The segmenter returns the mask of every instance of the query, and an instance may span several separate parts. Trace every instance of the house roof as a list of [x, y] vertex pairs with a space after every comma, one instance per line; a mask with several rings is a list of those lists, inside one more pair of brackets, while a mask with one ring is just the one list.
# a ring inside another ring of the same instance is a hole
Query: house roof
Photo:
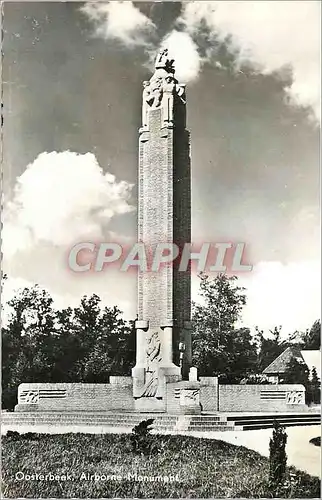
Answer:
[[285, 373], [288, 365], [291, 359], [296, 358], [300, 362], [304, 361], [299, 348], [295, 347], [289, 347], [284, 351], [267, 367], [263, 371], [264, 374], [269, 374], [273, 375], [274, 374]]

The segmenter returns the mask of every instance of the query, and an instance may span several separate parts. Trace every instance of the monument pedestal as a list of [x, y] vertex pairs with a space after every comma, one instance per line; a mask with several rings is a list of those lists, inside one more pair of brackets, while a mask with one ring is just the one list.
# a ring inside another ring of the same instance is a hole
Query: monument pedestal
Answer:
[[172, 336], [172, 322], [163, 322], [162, 326], [156, 327], [150, 326], [149, 321], [139, 320], [136, 323], [137, 352], [136, 365], [132, 370], [133, 384], [133, 396], [136, 409], [149, 410], [151, 411], [166, 410], [166, 384], [170, 382], [177, 382], [181, 380], [181, 369], [173, 363], [172, 358], [173, 349]]
[[188, 382], [186, 386], [180, 390], [180, 413], [190, 415], [197, 414], [201, 414], [200, 393], [200, 383], [196, 382]]

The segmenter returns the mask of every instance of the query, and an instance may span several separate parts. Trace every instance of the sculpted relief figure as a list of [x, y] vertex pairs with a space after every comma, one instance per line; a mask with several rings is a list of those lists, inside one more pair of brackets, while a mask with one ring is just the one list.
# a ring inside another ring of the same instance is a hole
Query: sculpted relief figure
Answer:
[[184, 394], [187, 401], [188, 400], [189, 400], [193, 402], [199, 402], [199, 391], [198, 389], [196, 390], [186, 390]]
[[169, 59], [168, 54], [168, 49], [164, 48], [166, 49], [161, 49], [156, 58], [155, 64], [155, 68], [156, 70], [160, 69], [164, 69], [167, 73], [171, 73], [174, 74], [174, 59]]
[[142, 127], [146, 129], [148, 126], [148, 109], [150, 104], [151, 96], [151, 89], [150, 82], [148, 81], [144, 81], [143, 84], [143, 93], [142, 114]]
[[156, 108], [160, 107], [162, 100], [163, 93], [162, 82], [162, 78], [159, 77], [143, 82], [143, 88], [142, 111], [142, 125], [143, 129], [148, 129], [148, 118], [149, 108]]
[[154, 332], [148, 340], [147, 343], [147, 347], [146, 351], [148, 363], [148, 371], [150, 371], [151, 366], [155, 365], [155, 363], [160, 361], [161, 359], [160, 353], [161, 351], [161, 343], [158, 334], [158, 332]]
[[158, 374], [157, 372], [158, 364], [161, 360], [161, 343], [158, 334], [158, 332], [154, 332], [151, 336], [147, 341], [147, 346], [146, 351], [147, 359], [146, 380], [140, 397], [153, 397], [157, 395], [158, 385]]
[[148, 127], [148, 120], [149, 108], [154, 109], [161, 107], [162, 109], [162, 121], [164, 126], [171, 125], [173, 124], [174, 97], [177, 96], [185, 103], [185, 85], [179, 84], [178, 83], [174, 76], [173, 60], [168, 60], [168, 49], [163, 49], [158, 53], [155, 63], [155, 73], [152, 78], [148, 81], [143, 82], [144, 87], [143, 92], [142, 119], [142, 126], [146, 131]]
[[163, 93], [162, 78], [158, 77], [160, 78], [153, 79], [150, 81], [151, 91], [151, 106], [152, 108], [156, 108], [160, 107], [162, 100]]
[[176, 86], [176, 80], [172, 75], [168, 75], [165, 79], [163, 88], [164, 92], [163, 105], [163, 121], [165, 125], [169, 123], [173, 124], [173, 116], [174, 98], [174, 94]]
[[303, 393], [299, 391], [294, 391], [287, 393], [287, 395], [286, 400], [287, 404], [304, 404], [305, 402]]
[[165, 67], [167, 59], [168, 59], [168, 49], [161, 49], [157, 55], [156, 58], [155, 63], [155, 67], [156, 69], [163, 68]]
[[148, 129], [148, 118], [149, 108], [156, 108], [160, 107], [162, 100], [163, 91], [162, 86], [162, 78], [156, 78], [149, 81], [143, 81], [143, 92], [142, 115], [142, 125], [143, 129]]
[[171, 75], [168, 75], [164, 80], [164, 84], [163, 89], [164, 93], [163, 100], [163, 119], [164, 125], [173, 124], [174, 116], [173, 117], [174, 105], [174, 96], [178, 96], [185, 104], [185, 85], [179, 85], [177, 80]]
[[37, 390], [26, 390], [28, 391], [24, 391], [20, 394], [19, 403], [22, 404], [37, 404], [39, 401], [39, 391]]

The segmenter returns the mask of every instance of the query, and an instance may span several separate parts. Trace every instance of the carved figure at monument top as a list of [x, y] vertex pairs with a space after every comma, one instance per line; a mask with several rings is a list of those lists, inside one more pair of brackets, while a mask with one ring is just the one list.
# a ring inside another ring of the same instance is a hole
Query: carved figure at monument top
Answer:
[[165, 48], [160, 50], [156, 58], [155, 63], [155, 69], [156, 71], [162, 69], [166, 71], [168, 73], [172, 73], [173, 75], [175, 71], [174, 68], [174, 59], [169, 59], [168, 54], [168, 50], [169, 49]]

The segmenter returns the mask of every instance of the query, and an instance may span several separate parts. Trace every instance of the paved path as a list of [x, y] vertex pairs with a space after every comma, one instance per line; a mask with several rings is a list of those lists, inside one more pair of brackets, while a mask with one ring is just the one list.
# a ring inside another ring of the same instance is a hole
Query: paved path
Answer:
[[[292, 465], [299, 469], [315, 476], [321, 477], [321, 448], [309, 443], [309, 440], [314, 437], [321, 436], [321, 427], [317, 425], [313, 426], [289, 427], [286, 430], [288, 437], [286, 449], [288, 457], [288, 465]], [[215, 439], [225, 441], [229, 443], [244, 446], [257, 452], [264, 456], [269, 456], [269, 440], [272, 435], [272, 429], [265, 429], [261, 430], [220, 432], [211, 432], [205, 433], [201, 432], [189, 433], [189, 435], [193, 435], [197, 437], [202, 437]]]

